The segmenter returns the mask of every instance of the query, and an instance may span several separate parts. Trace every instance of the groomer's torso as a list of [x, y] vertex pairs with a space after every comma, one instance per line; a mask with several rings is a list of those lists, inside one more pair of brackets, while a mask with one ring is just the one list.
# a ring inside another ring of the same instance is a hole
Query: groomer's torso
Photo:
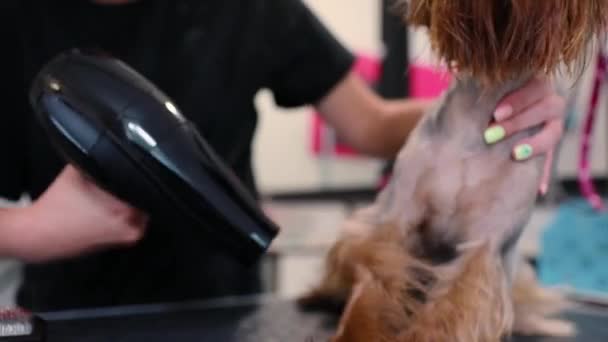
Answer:
[[[177, 103], [183, 113], [195, 123], [212, 146], [253, 192], [255, 188], [251, 167], [251, 145], [257, 118], [253, 100], [256, 92], [263, 87], [276, 85], [278, 92], [284, 80], [278, 80], [274, 72], [283, 67], [279, 56], [273, 56], [273, 30], [282, 30], [270, 21], [278, 15], [267, 10], [278, 3], [295, 2], [221, 0], [217, 1], [178, 0], [172, 1], [144, 0], [118, 6], [99, 6], [84, 0], [30, 1], [20, 1], [20, 17], [17, 31], [21, 34], [24, 79], [23, 102], [31, 80], [43, 64], [58, 53], [71, 48], [101, 48], [122, 59], [151, 80]], [[27, 266], [18, 298], [20, 305], [36, 310], [53, 310], [83, 306], [96, 306], [179, 300], [256, 292], [259, 288], [258, 269], [245, 269], [215, 249], [213, 245], [193, 238], [181, 227], [156, 227], [153, 222], [143, 242], [132, 248], [108, 251], [48, 264]], [[23, 112], [19, 115], [22, 141], [14, 146], [13, 152], [23, 156], [20, 178], [21, 187], [35, 198], [51, 183], [65, 163], [53, 150], [25, 103], [19, 103]], [[312, 85], [323, 92], [344, 73], [350, 62], [345, 51], [340, 51], [342, 60], [326, 85]], [[287, 105], [314, 99], [314, 95], [303, 90], [303, 97], [285, 100]]]
[[[181, 110], [194, 121], [207, 139], [253, 192], [254, 186], [250, 165], [250, 144], [256, 123], [256, 114], [251, 101], [262, 81], [253, 68], [245, 70], [246, 62], [233, 60], [250, 53], [239, 40], [247, 39], [245, 32], [235, 32], [234, 15], [247, 12], [242, 1], [164, 1], [146, 0], [118, 6], [101, 6], [78, 0], [62, 1], [25, 1], [23, 5], [27, 16], [21, 24], [24, 35], [24, 78], [26, 87], [43, 63], [62, 51], [76, 47], [102, 48], [122, 59], [149, 78], [178, 103]], [[144, 240], [134, 248], [104, 252], [45, 265], [26, 266], [24, 283], [18, 297], [20, 304], [38, 310], [50, 310], [75, 306], [96, 306], [154, 301], [168, 301], [229, 294], [241, 294], [258, 290], [257, 269], [243, 269], [204, 241], [193, 239], [184, 227], [156, 227], [153, 222]], [[37, 197], [52, 181], [64, 164], [48, 143], [41, 129], [28, 114], [27, 187], [33, 197]]]

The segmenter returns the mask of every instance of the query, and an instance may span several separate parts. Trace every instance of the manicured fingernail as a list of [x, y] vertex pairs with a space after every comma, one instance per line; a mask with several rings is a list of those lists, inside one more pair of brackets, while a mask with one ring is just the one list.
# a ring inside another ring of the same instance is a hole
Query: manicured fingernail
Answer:
[[494, 114], [494, 118], [496, 121], [500, 121], [506, 118], [512, 114], [512, 107], [508, 105], [502, 105], [495, 110]]
[[496, 125], [485, 130], [484, 135], [484, 139], [487, 144], [493, 144], [501, 140], [505, 137], [506, 133], [505, 129], [502, 126]]
[[545, 196], [547, 194], [548, 190], [548, 184], [547, 184], [544, 182], [540, 183], [539, 192], [541, 196]]
[[518, 145], [514, 150], [514, 155], [516, 160], [520, 161], [528, 159], [532, 155], [533, 151], [533, 149], [531, 145], [527, 144], [521, 144], [523, 145]]

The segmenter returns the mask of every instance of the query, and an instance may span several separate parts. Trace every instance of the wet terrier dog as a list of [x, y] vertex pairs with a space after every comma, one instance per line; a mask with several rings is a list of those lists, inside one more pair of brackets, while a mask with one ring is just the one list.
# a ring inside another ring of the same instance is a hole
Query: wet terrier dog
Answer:
[[498, 341], [512, 333], [566, 335], [576, 333], [570, 322], [549, 318], [560, 310], [560, 297], [538, 286], [532, 268], [524, 262], [517, 245], [534, 207], [545, 157], [536, 157], [524, 162], [514, 160], [512, 152], [517, 142], [539, 131], [539, 127], [515, 134], [496, 144], [487, 145], [482, 134], [492, 122], [493, 112], [500, 99], [538, 75], [551, 77], [561, 70], [574, 74], [583, 71], [587, 54], [604, 30], [608, 13], [608, 0], [479, 0], [412, 0], [403, 2], [403, 16], [410, 24], [427, 27], [432, 48], [454, 72], [454, 82], [433, 108], [424, 116], [410, 136], [397, 157], [392, 178], [372, 205], [354, 214], [346, 223], [345, 233], [329, 251], [321, 283], [299, 301], [302, 306], [337, 305], [341, 316], [339, 327], [333, 338], [333, 342], [485, 342]]

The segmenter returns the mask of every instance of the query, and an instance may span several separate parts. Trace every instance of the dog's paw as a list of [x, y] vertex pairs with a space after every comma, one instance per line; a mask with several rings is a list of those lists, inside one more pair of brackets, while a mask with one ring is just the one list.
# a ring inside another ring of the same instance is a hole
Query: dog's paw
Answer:
[[574, 337], [577, 333], [576, 325], [573, 323], [565, 320], [540, 317], [528, 317], [521, 320], [516, 320], [514, 327], [514, 333], [519, 335], [536, 336], [563, 337]]

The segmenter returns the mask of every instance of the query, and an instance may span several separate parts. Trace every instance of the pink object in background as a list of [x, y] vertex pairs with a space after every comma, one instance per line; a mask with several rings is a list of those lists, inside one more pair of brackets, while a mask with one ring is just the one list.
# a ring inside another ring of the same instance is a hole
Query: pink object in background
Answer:
[[430, 66], [414, 64], [410, 66], [408, 75], [409, 77], [409, 83], [410, 89], [409, 96], [413, 98], [433, 98], [437, 97], [447, 89], [451, 81], [451, 76], [448, 72], [439, 68]]
[[578, 176], [579, 186], [583, 195], [592, 208], [598, 211], [604, 211], [608, 209], [603, 202], [594, 185], [591, 173], [590, 157], [592, 134], [596, 116], [598, 111], [598, 103], [602, 86], [605, 81], [608, 69], [607, 61], [606, 60], [607, 56], [602, 52], [597, 58], [590, 103], [587, 114], [584, 120], [584, 124], [580, 142]]

